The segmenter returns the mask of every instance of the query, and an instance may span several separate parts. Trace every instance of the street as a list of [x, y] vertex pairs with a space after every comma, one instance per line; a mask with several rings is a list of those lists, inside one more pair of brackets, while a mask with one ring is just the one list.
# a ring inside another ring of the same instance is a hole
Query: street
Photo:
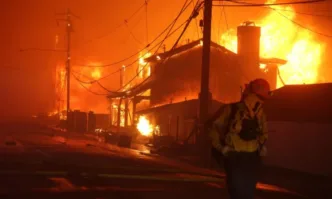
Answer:
[[[123, 148], [99, 142], [91, 137], [86, 135], [56, 131], [41, 125], [31, 122], [19, 123], [2, 124], [0, 137], [1, 147], [0, 193], [10, 198], [25, 198], [29, 196], [36, 198], [115, 198], [167, 198], [171, 197], [180, 198], [228, 198], [224, 184], [224, 174], [195, 167], [188, 164], [156, 155], [149, 155], [147, 151]], [[257, 187], [257, 198], [308, 198], [308, 195], [271, 184], [260, 182]], [[282, 183], [287, 183], [287, 176]], [[313, 198], [323, 198], [317, 195]]]

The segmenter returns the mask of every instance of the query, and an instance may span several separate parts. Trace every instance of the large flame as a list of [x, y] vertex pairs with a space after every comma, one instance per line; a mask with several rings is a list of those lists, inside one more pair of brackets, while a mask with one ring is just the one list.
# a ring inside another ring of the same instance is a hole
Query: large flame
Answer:
[[152, 55], [150, 54], [152, 53], [148, 52], [142, 55], [142, 53], [139, 58], [139, 62], [138, 71], [139, 75], [137, 75], [141, 78], [145, 78], [151, 75], [151, 70], [150, 65], [144, 60]]
[[[107, 112], [107, 106], [106, 100], [101, 100], [96, 103], [90, 103], [95, 99], [99, 99], [104, 96], [92, 96], [91, 93], [87, 92], [86, 88], [93, 90], [100, 89], [97, 84], [83, 84], [85, 88], [83, 88], [81, 83], [77, 82], [74, 77], [71, 82], [71, 100], [70, 105], [72, 110], [93, 111], [103, 113]], [[58, 114], [62, 119], [66, 119], [66, 116], [64, 114], [66, 111], [66, 87], [67, 83], [66, 72], [66, 68], [64, 64], [60, 64], [56, 66], [56, 78], [55, 76], [56, 93], [57, 97], [56, 102], [56, 109], [47, 115], [52, 116]], [[84, 82], [87, 82], [100, 79], [104, 74], [103, 68], [97, 66], [103, 65], [103, 63], [95, 62], [88, 62], [85, 64], [93, 67], [89, 67], [73, 66], [73, 75]], [[95, 98], [89, 101], [87, 100], [88, 96], [90, 98]], [[95, 91], [101, 93], [103, 91]]]
[[58, 64], [56, 67], [55, 80], [55, 91], [56, 95], [55, 110], [52, 111], [48, 113], [48, 116], [52, 116], [59, 115], [60, 119], [65, 119], [65, 115], [64, 117], [63, 112], [65, 109], [65, 102], [66, 98], [65, 94], [66, 88], [66, 74], [65, 65], [61, 64]]
[[[324, 45], [317, 41], [312, 33], [295, 25], [291, 20], [295, 19], [295, 13], [292, 7], [273, 6], [271, 11], [265, 18], [258, 20], [258, 25], [262, 27], [260, 49], [261, 57], [275, 57], [285, 59], [289, 62], [287, 64], [279, 67], [280, 75], [281, 79], [278, 77], [277, 88], [283, 86], [282, 81], [286, 84], [310, 84], [319, 82], [318, 76], [319, 68], [321, 63], [322, 53]], [[237, 39], [235, 30], [231, 29], [221, 36], [221, 44], [233, 52], [237, 52]], [[282, 10], [287, 10], [287, 12], [283, 12]]]
[[144, 116], [140, 116], [139, 119], [139, 120], [137, 124], [137, 127], [138, 131], [142, 134], [140, 135], [146, 136], [150, 136], [152, 134], [153, 130], [153, 125], [151, 125], [149, 120]]

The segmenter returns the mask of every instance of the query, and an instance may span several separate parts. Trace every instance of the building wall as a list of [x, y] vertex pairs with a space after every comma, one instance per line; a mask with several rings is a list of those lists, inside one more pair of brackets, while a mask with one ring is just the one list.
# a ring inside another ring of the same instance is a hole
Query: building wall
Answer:
[[[174, 55], [171, 59], [167, 60], [162, 66], [157, 64], [153, 67], [157, 74], [156, 81], [152, 88], [151, 93], [152, 97], [151, 104], [154, 105], [162, 104], [172, 102], [170, 101], [177, 102], [193, 99], [197, 99], [200, 90], [201, 72], [201, 53], [202, 49], [199, 46], [187, 51]], [[240, 96], [240, 86], [241, 84], [240, 80], [241, 72], [235, 59], [236, 55], [230, 53], [226, 55], [224, 50], [213, 48], [211, 48], [210, 84], [210, 90], [213, 94], [213, 99], [225, 102], [229, 102], [238, 100]]]
[[332, 123], [329, 124], [325, 123], [307, 123], [291, 122], [271, 121], [268, 122], [270, 131], [267, 145], [269, 153], [265, 160], [266, 164], [315, 174], [326, 175], [332, 176], [332, 158], [331, 154], [332, 150]]
[[[172, 102], [176, 102], [193, 99], [197, 98], [200, 91], [202, 53], [202, 49], [199, 45], [193, 48], [173, 56], [162, 64], [155, 63], [152, 67], [156, 74], [156, 79], [151, 91], [151, 105], [157, 105]], [[212, 93], [213, 99], [226, 103], [234, 102], [240, 99], [241, 91], [241, 86], [255, 78], [261, 77], [266, 78], [271, 82], [276, 82], [276, 74], [274, 73], [272, 78], [270, 73], [264, 73], [259, 67], [255, 68], [247, 64], [240, 63], [237, 55], [228, 51], [221, 47], [211, 47], [210, 66], [210, 90]]]
[[[164, 106], [148, 110], [144, 112], [138, 113], [146, 116], [150, 120], [153, 125], [159, 125], [161, 135], [169, 135], [176, 138], [178, 130], [178, 140], [183, 141], [187, 139], [194, 126], [198, 113], [198, 100], [191, 100], [185, 102], [173, 104], [164, 105]], [[213, 101], [210, 107], [210, 111], [211, 115], [222, 105], [219, 102]], [[194, 142], [194, 137], [189, 141]], [[179, 122], [177, 128], [177, 117]]]
[[110, 119], [109, 114], [95, 114], [96, 118], [96, 127], [99, 128], [108, 128], [110, 125]]

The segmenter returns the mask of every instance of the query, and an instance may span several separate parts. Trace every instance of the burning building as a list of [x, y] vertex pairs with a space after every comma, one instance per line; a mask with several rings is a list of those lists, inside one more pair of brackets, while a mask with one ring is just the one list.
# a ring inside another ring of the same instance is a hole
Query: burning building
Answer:
[[[176, 135], [178, 131], [180, 134], [186, 129], [190, 129], [193, 124], [189, 122], [196, 118], [198, 110], [197, 101], [200, 90], [201, 64], [202, 50], [202, 40], [198, 40], [178, 47], [169, 51], [153, 55], [140, 60], [137, 74], [139, 78], [134, 85], [128, 85], [129, 93], [125, 88], [123, 92], [110, 94], [109, 98], [112, 104], [113, 110], [110, 114], [115, 126], [116, 125], [125, 127], [135, 123], [141, 119], [134, 116], [137, 115], [146, 115], [146, 119], [150, 121], [154, 127], [158, 127], [161, 134]], [[241, 91], [241, 87], [246, 83], [252, 79], [260, 77], [268, 80], [274, 89], [277, 87], [277, 72], [278, 65], [285, 64], [286, 61], [274, 58], [260, 58], [260, 28], [249, 22], [247, 22], [238, 27], [238, 36], [239, 40], [238, 45], [239, 53], [237, 54], [215, 43], [211, 42], [210, 69], [210, 89], [214, 106], [209, 110], [212, 112], [219, 107], [220, 103], [227, 103], [236, 101], [240, 99]], [[165, 109], [164, 107], [171, 109], [173, 103], [174, 106], [183, 106], [188, 107], [181, 109], [183, 112], [176, 115], [163, 113], [157, 110]], [[176, 137], [183, 137], [182, 134]], [[170, 116], [165, 118], [165, 114]], [[172, 127], [177, 125], [177, 129]]]

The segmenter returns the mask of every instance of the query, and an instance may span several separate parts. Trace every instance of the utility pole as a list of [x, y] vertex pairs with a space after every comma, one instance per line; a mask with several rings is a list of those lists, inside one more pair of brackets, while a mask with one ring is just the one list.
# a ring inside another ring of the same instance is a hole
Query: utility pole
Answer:
[[66, 55], [67, 53], [66, 60], [66, 75], [67, 83], [66, 81], [67, 87], [67, 105], [66, 107], [67, 121], [68, 124], [68, 118], [70, 110], [70, 87], [71, 61], [71, 34], [73, 31], [72, 16], [76, 17], [76, 18], [80, 19], [79, 17], [75, 15], [68, 9], [66, 13], [61, 13], [56, 15], [64, 15], [67, 17], [64, 19], [57, 19], [57, 23], [59, 21], [64, 21], [66, 24], [66, 28], [67, 44]]
[[66, 69], [67, 77], [67, 106], [66, 110], [67, 114], [67, 120], [68, 122], [68, 117], [70, 109], [70, 78], [71, 68], [70, 61], [71, 57], [70, 56], [71, 38], [72, 26], [70, 10], [68, 8], [67, 12], [67, 16], [66, 20], [67, 24], [67, 59]]
[[211, 32], [212, 10], [212, 0], [204, 0], [204, 7], [203, 30], [203, 38], [202, 57], [201, 80], [201, 88], [199, 98], [199, 118], [200, 128], [198, 140], [200, 146], [204, 152], [202, 153], [202, 157], [206, 157], [207, 154], [205, 152], [211, 148], [208, 145], [207, 134], [204, 123], [207, 119], [209, 112], [209, 105], [211, 102], [212, 96], [209, 90], [209, 84], [210, 62], [210, 54]]

